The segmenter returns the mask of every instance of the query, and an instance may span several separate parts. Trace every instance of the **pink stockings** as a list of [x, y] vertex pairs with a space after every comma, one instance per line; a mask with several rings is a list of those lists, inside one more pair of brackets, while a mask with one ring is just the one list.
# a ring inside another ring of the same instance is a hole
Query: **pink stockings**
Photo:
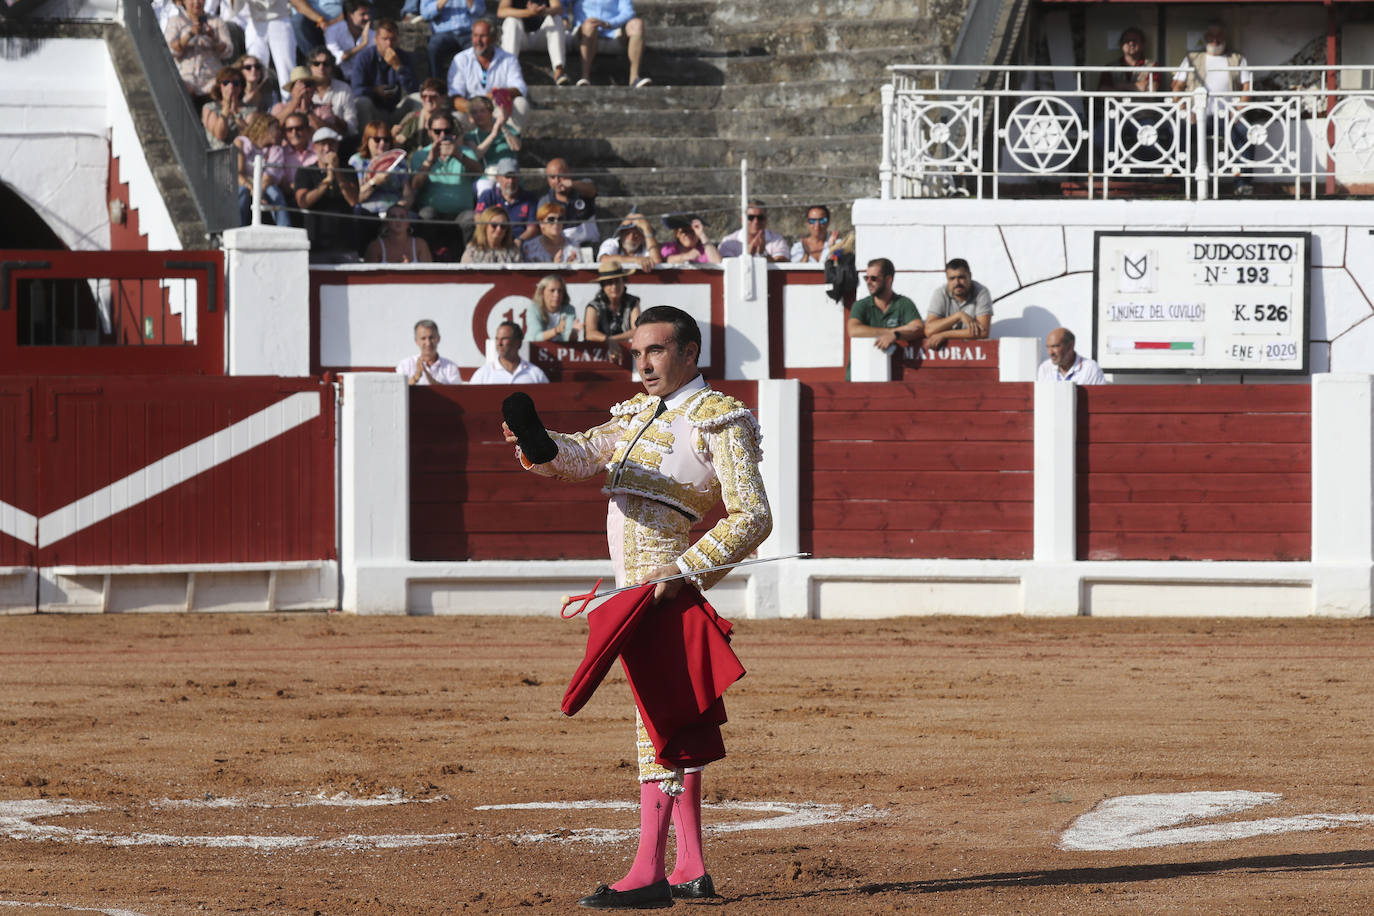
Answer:
[[701, 771], [685, 773], [683, 777], [684, 791], [673, 800], [673, 823], [676, 836], [676, 858], [674, 871], [669, 878], [670, 884], [680, 884], [695, 880], [705, 874], [701, 827]]
[[675, 825], [677, 837], [677, 857], [670, 883], [682, 883], [694, 880], [705, 873], [701, 834], [701, 771], [683, 774], [684, 792], [673, 798], [662, 792], [657, 782], [641, 782], [641, 830], [636, 857], [627, 875], [611, 887], [618, 891], [637, 889], [663, 880], [666, 872], [666, 847], [670, 823]]
[[666, 873], [666, 848], [668, 832], [674, 807], [674, 799], [662, 792], [657, 781], [641, 782], [641, 829], [637, 853], [630, 870], [624, 878], [610, 886], [612, 890], [621, 891], [637, 889], [663, 880]]

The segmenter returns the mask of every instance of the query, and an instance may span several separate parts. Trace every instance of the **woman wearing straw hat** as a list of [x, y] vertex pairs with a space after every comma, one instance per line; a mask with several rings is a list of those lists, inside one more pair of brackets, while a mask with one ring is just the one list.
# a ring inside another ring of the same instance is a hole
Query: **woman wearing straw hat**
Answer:
[[627, 341], [632, 335], [637, 322], [639, 309], [639, 298], [626, 292], [625, 278], [633, 272], [613, 263], [604, 263], [599, 266], [598, 279], [601, 289], [586, 306], [584, 321], [585, 334], [588, 341]]

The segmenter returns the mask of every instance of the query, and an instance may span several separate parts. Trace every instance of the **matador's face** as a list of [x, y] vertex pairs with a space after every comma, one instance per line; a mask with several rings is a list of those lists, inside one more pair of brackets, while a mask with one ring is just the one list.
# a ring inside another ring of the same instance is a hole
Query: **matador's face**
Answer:
[[630, 341], [630, 353], [648, 394], [660, 397], [670, 395], [695, 377], [698, 372], [696, 364], [697, 350], [695, 343], [680, 346], [674, 335], [674, 325], [666, 322], [651, 322], [636, 327]]

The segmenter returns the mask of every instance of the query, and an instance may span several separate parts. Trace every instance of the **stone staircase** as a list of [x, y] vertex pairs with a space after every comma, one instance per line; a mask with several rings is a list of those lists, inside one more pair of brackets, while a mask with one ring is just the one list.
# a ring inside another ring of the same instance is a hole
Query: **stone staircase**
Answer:
[[[565, 157], [574, 171], [597, 182], [604, 233], [633, 207], [655, 219], [673, 211], [703, 214], [717, 238], [738, 228], [741, 159], [747, 159], [749, 194], [770, 206], [770, 228], [794, 238], [803, 230], [805, 209], [816, 202], [829, 205], [838, 230], [849, 228], [849, 204], [856, 198], [877, 196], [881, 133], [880, 87], [888, 80], [888, 64], [940, 62], [962, 14], [962, 0], [934, 6], [889, 0], [780, 0], [767, 4], [726, 3], [721, 0], [636, 0], [648, 37], [643, 71], [654, 84], [638, 91], [627, 88], [628, 64], [623, 56], [601, 54], [595, 64], [592, 87], [556, 87], [543, 47], [526, 52], [521, 59], [533, 108], [521, 160], [524, 169], [539, 170], [551, 157]], [[576, 77], [580, 65], [575, 47], [569, 53], [569, 72]], [[542, 189], [542, 179], [534, 178], [527, 185]]]

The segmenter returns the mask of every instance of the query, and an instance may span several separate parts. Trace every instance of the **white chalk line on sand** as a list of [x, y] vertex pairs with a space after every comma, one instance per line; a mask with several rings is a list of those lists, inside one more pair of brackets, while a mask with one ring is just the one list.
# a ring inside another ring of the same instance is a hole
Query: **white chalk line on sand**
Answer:
[[1266, 835], [1359, 826], [1374, 826], [1374, 814], [1312, 814], [1210, 824], [1191, 824], [1187, 822], [1232, 815], [1258, 806], [1275, 803], [1283, 797], [1278, 793], [1242, 791], [1203, 791], [1195, 792], [1125, 796], [1108, 799], [1077, 819], [1061, 836], [1058, 847], [1072, 851], [1115, 851], [1194, 843], [1217, 842]]
[[110, 908], [88, 907], [40, 902], [0, 900], [0, 907], [47, 908], [56, 909], [68, 912], [102, 914], [102, 916], [143, 916], [143, 914], [124, 909]]
[[[468, 839], [517, 842], [618, 843], [637, 836], [636, 829], [583, 828], [545, 832], [526, 832], [501, 836], [464, 833], [349, 835], [330, 838], [302, 835], [178, 835], [148, 832], [119, 833], [38, 822], [108, 810], [109, 806], [63, 799], [41, 799], [0, 802], [0, 839], [114, 847], [186, 847], [249, 850], [264, 853], [323, 850], [346, 851], [410, 848], [445, 845]], [[773, 817], [705, 825], [708, 833], [725, 833], [746, 830], [804, 829], [822, 824], [874, 819], [887, 813], [870, 805], [846, 810], [837, 805], [773, 802], [734, 802], [703, 805], [705, 810], [763, 813]], [[395, 792], [361, 800], [350, 796], [319, 796], [280, 803], [253, 802], [230, 798], [161, 799], [148, 803], [151, 808], [231, 809], [236, 808], [295, 808], [311, 806], [361, 807], [443, 801], [447, 796], [411, 800]], [[477, 806], [479, 811], [524, 810], [634, 809], [638, 806], [623, 802], [586, 801]]]
[[[868, 804], [848, 810], [833, 804], [738, 801], [702, 804], [703, 812], [730, 811], [773, 814], [773, 817], [720, 823], [703, 824], [703, 832], [713, 834], [757, 830], [803, 829], [828, 824], [874, 819], [885, 816], [888, 812]], [[638, 829], [579, 828], [565, 831], [513, 834], [508, 839], [525, 842], [565, 841], [572, 842], [615, 843], [638, 836]], [[475, 810], [638, 810], [638, 803], [628, 802], [579, 801], [575, 802], [541, 802], [478, 806]]]

